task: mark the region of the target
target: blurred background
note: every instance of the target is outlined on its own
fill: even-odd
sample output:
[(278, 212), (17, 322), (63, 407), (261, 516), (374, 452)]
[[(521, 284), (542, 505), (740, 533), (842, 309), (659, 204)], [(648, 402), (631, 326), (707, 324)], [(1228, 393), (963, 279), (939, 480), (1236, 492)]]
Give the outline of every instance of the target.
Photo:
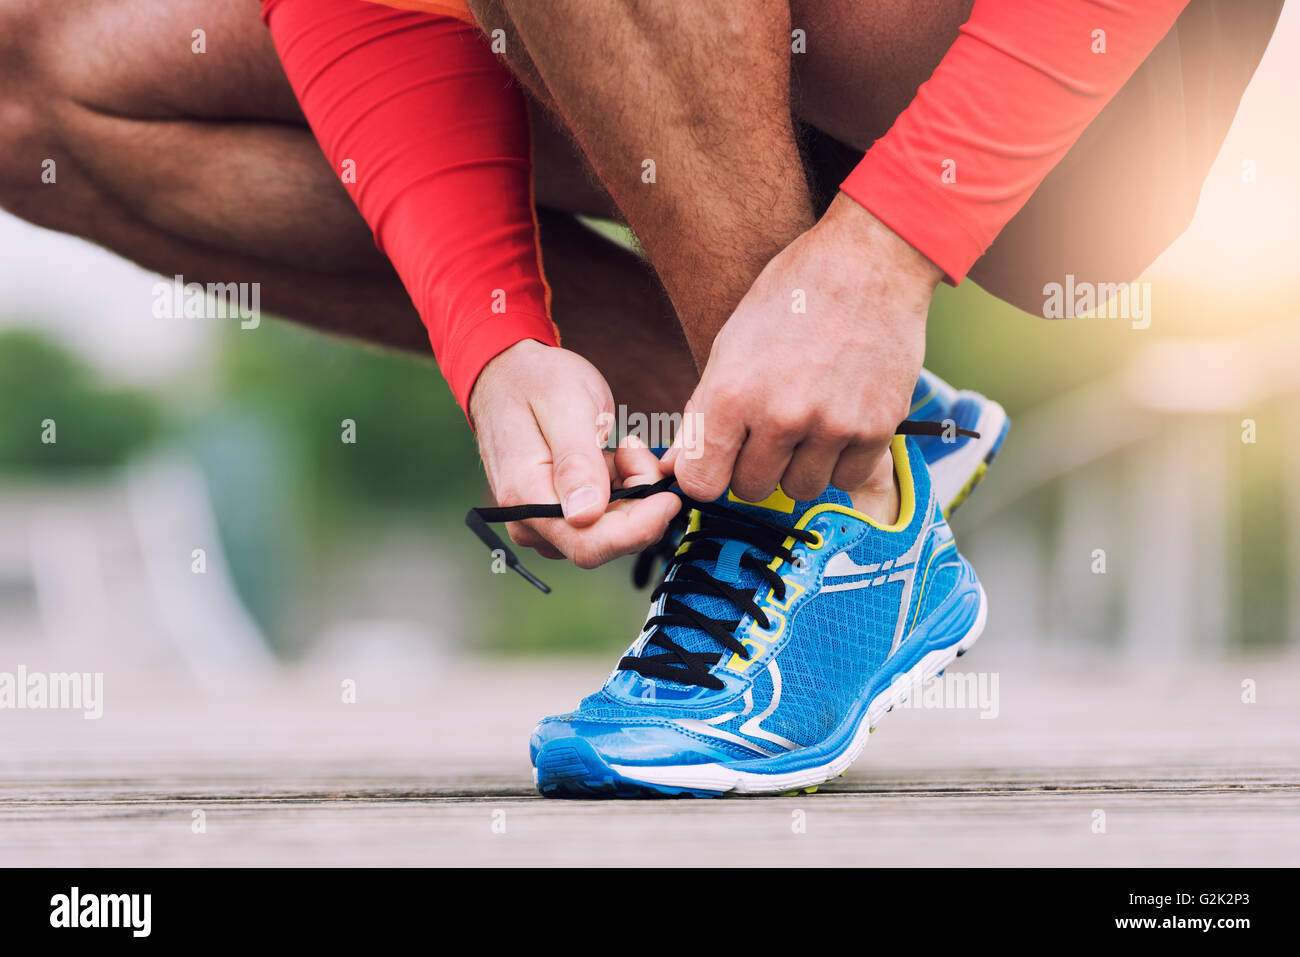
[[(269, 321), (246, 331), (231, 321), (152, 318), (154, 276), (77, 240), (0, 216), (0, 661), (76, 660), (78, 670), (161, 669), (186, 684), (306, 662), (397, 661), (414, 672), (460, 655), (520, 656), (590, 654), (611, 664), (645, 614), (625, 562), (590, 573), (533, 560), (555, 593), (545, 598), (516, 577), (487, 574), (488, 555), (461, 523), (485, 488), (470, 434), (435, 367)], [(1300, 17), (1287, 9), (1209, 180), (1192, 227), (1142, 278), (1151, 284), (1150, 328), (1107, 317), (1046, 322), (1005, 307), (972, 285), (940, 290), (931, 319), (928, 366), (959, 387), (981, 390), (1003, 402), (1015, 421), (1006, 452), (953, 525), (993, 599), (989, 633), (1008, 652), (1082, 646), (1114, 655), (1217, 658), (1252, 652), (1292, 654), (1300, 643), (1300, 468), (1294, 425), (1300, 415), (1300, 183), (1297, 179)], [(344, 419), (356, 421), (356, 444), (340, 441)], [(46, 419), (56, 422), (57, 443), (39, 441)]]

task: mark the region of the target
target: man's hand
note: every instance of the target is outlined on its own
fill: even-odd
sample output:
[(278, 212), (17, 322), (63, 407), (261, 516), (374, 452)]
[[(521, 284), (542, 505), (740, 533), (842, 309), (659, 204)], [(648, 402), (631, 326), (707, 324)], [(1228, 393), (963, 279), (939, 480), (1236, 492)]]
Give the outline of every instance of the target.
[(497, 503), (503, 506), (538, 503), (561, 503), (566, 519), (538, 520), (507, 525), (512, 541), (550, 558), (568, 558), (581, 567), (593, 568), (616, 557), (639, 551), (657, 541), (680, 506), (680, 498), (667, 492), (641, 500), (618, 502), (608, 509), (611, 484), (622, 487), (653, 483), (664, 476), (659, 460), (637, 440), (624, 441), (615, 454), (602, 450), (613, 422), (614, 402), (608, 385), (594, 366), (573, 352), (526, 339), (501, 353), (485, 367), (475, 384), (469, 403), (487, 476)]
[(669, 458), (682, 488), (696, 499), (712, 500), (730, 486), (739, 497), (756, 502), (773, 492), (778, 484), (797, 501), (815, 498), (830, 484), (850, 492), (868, 480), (907, 412), (924, 356), (926, 315), (941, 271), (852, 199), (841, 193), (820, 222), (798, 238), (768, 264), (715, 339), (705, 371), (685, 411), (697, 414), (699, 444), (693, 457), (674, 451)]

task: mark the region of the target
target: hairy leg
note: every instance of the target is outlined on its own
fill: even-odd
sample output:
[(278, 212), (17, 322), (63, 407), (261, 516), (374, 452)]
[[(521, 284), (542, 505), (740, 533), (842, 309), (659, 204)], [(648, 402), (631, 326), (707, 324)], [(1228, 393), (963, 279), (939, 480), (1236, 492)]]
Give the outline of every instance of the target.
[(616, 403), (627, 405), (629, 412), (677, 413), (683, 409), (698, 379), (687, 345), (665, 292), (648, 267), (634, 254), (596, 234), (571, 215), (539, 210), (544, 262), (552, 293), (552, 306), (566, 347), (590, 359), (609, 382)]
[(697, 364), (704, 364), (713, 337), (766, 263), (813, 222), (812, 206), (790, 118), (789, 6), (785, 0), (748, 4), (709, 0), (688, 4), (589, 3), (567, 0), (538, 4), (523, 0), (472, 0), (471, 8), (486, 30), (507, 23), (507, 58), (526, 84), (564, 120), (604, 186), (641, 240), (676, 308)]
[(790, 0), (792, 26), (805, 31), (807, 52), (793, 56), (795, 110), (800, 119), (862, 152), (887, 131), (958, 37), (958, 27), (968, 18), (974, 0)]

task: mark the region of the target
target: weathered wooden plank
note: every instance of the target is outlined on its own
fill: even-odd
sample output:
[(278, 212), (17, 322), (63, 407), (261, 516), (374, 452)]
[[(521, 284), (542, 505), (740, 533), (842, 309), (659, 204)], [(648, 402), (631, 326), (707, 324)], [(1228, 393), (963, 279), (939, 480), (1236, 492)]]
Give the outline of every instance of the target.
[[(814, 795), (792, 798), (608, 803), (545, 801), (531, 791), (526, 739), (536, 716), (569, 707), (604, 675), (604, 663), (493, 666), (458, 663), (425, 680), (377, 669), (359, 676), (311, 672), (213, 697), (155, 682), (107, 680), (104, 718), (94, 722), (66, 712), (0, 711), (0, 863), (7, 865), (380, 865), (537, 863), (876, 865), (922, 864), (1247, 865), (1300, 864), (1300, 667), (1293, 660), (1221, 663), (1157, 675), (1086, 662), (1010, 662), (999, 669), (999, 716), (982, 720), (974, 710), (900, 709), (886, 720), (851, 773)], [(357, 704), (340, 702), (342, 679), (357, 680)], [(1258, 703), (1241, 701), (1243, 679), (1258, 681)], [(195, 812), (202, 812), (206, 831), (194, 833)], [(1093, 832), (1100, 811), (1105, 833)]]

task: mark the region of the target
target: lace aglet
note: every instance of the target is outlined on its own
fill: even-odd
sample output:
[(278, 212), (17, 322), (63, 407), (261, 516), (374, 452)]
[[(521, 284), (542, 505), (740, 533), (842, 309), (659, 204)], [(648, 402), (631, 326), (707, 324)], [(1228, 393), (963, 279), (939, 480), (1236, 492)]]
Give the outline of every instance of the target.
[(551, 588), (531, 573), (523, 566), (516, 562), (513, 567), (523, 578), (533, 585), (544, 594), (550, 594)]
[(519, 561), (516, 555), (488, 525), (481, 509), (470, 509), (466, 516), (465, 523), (496, 557), (503, 559), (507, 567), (511, 568), (546, 595), (552, 591), (547, 585), (527, 570)]

